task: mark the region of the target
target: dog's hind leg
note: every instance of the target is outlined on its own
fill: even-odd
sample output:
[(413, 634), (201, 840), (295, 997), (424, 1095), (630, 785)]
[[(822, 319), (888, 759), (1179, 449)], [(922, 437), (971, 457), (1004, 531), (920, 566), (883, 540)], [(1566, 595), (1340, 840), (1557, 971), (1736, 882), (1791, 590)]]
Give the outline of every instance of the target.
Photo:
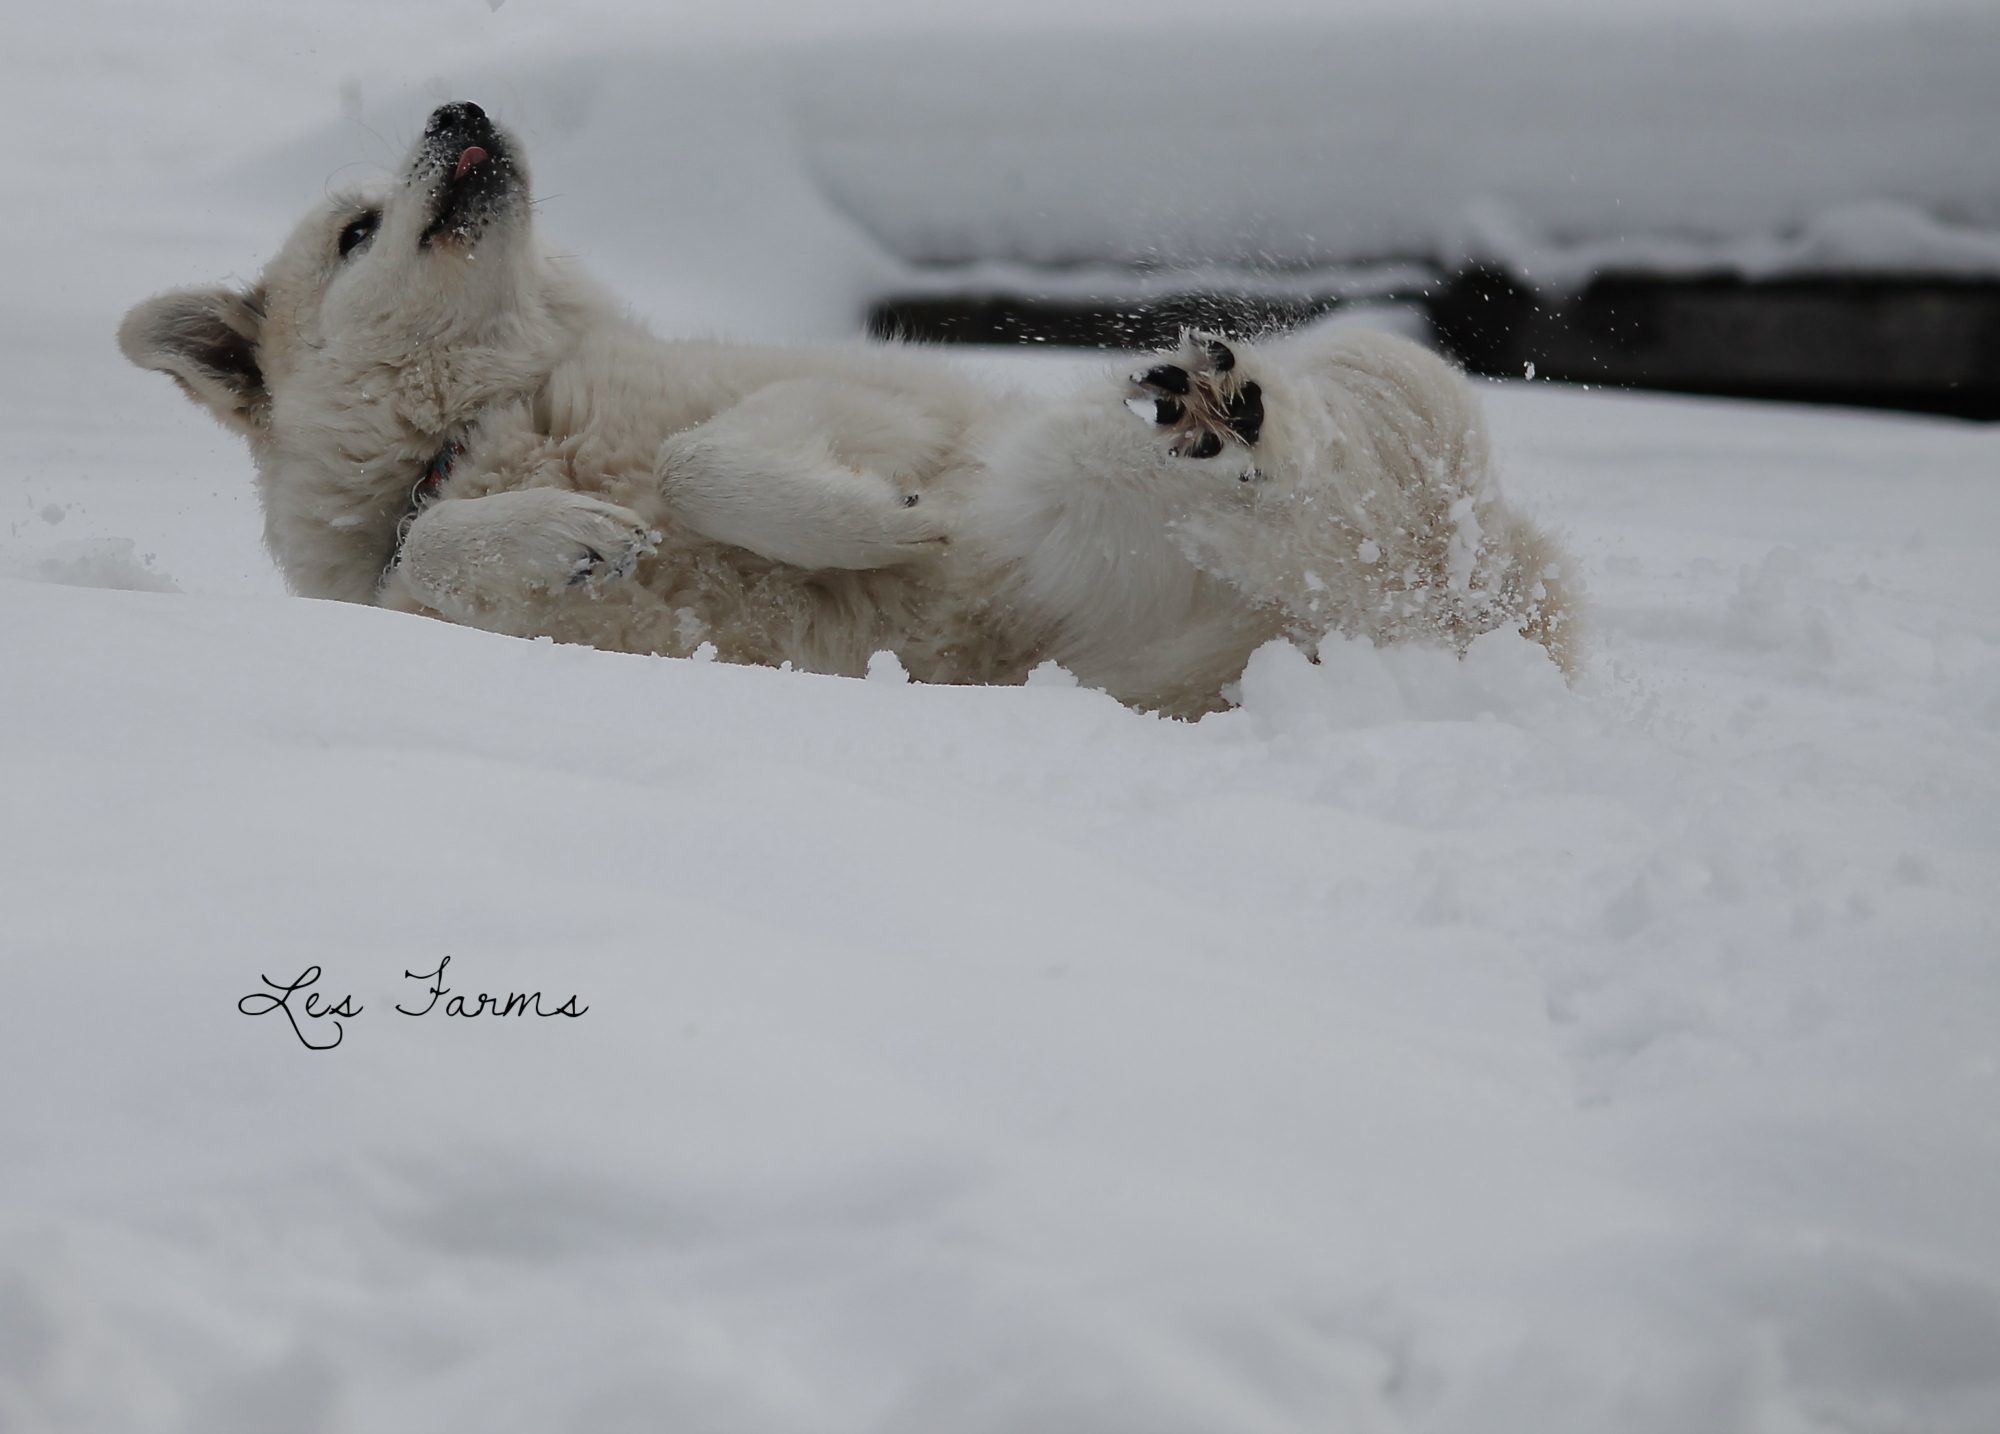
[(1265, 392), (1246, 400), (1247, 386), (1225, 382), (1242, 364), (1199, 362), (1210, 343), (1133, 378), (1146, 395), (1131, 406), (1184, 455), (1229, 449), (1209, 434), (1243, 435), (1234, 415), (1249, 410), (1258, 476), (1251, 504), (1191, 513), (1178, 534), (1190, 557), (1255, 602), (1285, 612), (1293, 635), (1311, 641), (1331, 630), (1381, 641), (1441, 641), (1462, 652), (1475, 637), (1508, 626), (1544, 646), (1566, 672), (1573, 661), (1566, 565), (1553, 539), (1505, 502), (1493, 471), (1480, 404), (1459, 370), (1430, 352), (1393, 334), (1352, 330), (1284, 340), (1261, 348)]
[(1037, 407), (993, 440), (988, 454), (992, 476), (970, 500), (965, 537), (1013, 571), (1027, 607), (1051, 613), (1095, 615), (1085, 626), (1106, 631), (1114, 644), (1131, 645), (1149, 615), (1165, 616), (1178, 631), (1203, 607), (1203, 576), (1182, 538), (1187, 524), (1223, 517), (1255, 523), (1270, 486), (1266, 474), (1287, 469), (1281, 403), (1284, 380), (1257, 350), (1190, 334), (1179, 351), (1138, 361), (1137, 372), (1105, 370), (1064, 398)]
[(934, 503), (926, 505), (922, 484), (945, 460), (955, 440), (950, 424), (914, 396), (887, 387), (808, 377), (773, 384), (662, 444), (655, 464), (662, 496), (672, 515), (703, 536), (805, 569), (875, 569), (935, 557), (947, 540)]
[(1308, 647), (1332, 631), (1384, 641), (1439, 640), (1459, 649), (1501, 625), (1513, 625), (1567, 666), (1571, 647), (1563, 562), (1552, 540), (1504, 503), (1492, 475), (1477, 401), (1457, 370), (1409, 341), (1383, 334), (1350, 332), (1245, 344), (1189, 333), (1177, 350), (1140, 361), (1126, 378), (1108, 372), (1005, 436), (961, 531), (1007, 573), (1016, 606), (1038, 614), (1061, 634), (1059, 656), (1081, 675), (1117, 671), (1118, 655), (1182, 641), (1212, 625), (1218, 664), (1244, 634), (1283, 634)]

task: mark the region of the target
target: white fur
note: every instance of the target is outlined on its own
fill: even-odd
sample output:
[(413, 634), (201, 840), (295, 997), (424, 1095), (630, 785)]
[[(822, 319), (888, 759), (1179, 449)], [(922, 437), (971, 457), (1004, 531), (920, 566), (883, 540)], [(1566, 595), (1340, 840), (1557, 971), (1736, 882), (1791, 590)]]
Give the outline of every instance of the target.
[[(1498, 626), (1520, 627), (1569, 664), (1569, 611), (1560, 552), (1497, 493), (1474, 400), (1456, 371), (1412, 343), (1371, 332), (1236, 346), (1232, 381), (1261, 384), (1266, 419), (1253, 447), (1230, 435), (1216, 457), (1186, 458), (1131, 379), (1108, 370), (1059, 402), (1026, 397), (963, 375), (934, 353), (886, 346), (790, 350), (656, 339), (532, 237), (516, 141), (498, 136), (508, 169), (490, 213), (426, 242), (444, 190), (439, 145), (420, 144), (402, 181), (385, 193), (329, 199), (300, 225), (251, 291), (182, 291), (137, 306), (120, 331), (132, 361), (168, 372), (251, 445), (271, 551), (298, 592), (419, 611), (502, 632), (680, 655), (707, 641), (726, 659), (859, 675), (886, 648), (919, 680), (1015, 682), (1048, 658), (1134, 704), (1182, 714), (1214, 709), (1256, 645), (1281, 635), (1310, 646), (1328, 632), (1457, 645)], [(440, 490), (411, 510), (428, 463), (452, 440), (464, 445)], [(380, 208), (374, 235), (341, 259), (335, 239), (358, 214)], [(1198, 368), (1200, 344), (1176, 360)]]

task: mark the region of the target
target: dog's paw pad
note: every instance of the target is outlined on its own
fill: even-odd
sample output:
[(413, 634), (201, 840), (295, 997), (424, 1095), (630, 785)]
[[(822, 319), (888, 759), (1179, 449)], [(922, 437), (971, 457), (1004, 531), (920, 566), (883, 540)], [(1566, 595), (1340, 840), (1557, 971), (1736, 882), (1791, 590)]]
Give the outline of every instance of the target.
[(1228, 400), (1225, 422), (1230, 431), (1247, 446), (1256, 446), (1264, 420), (1264, 411), (1261, 386), (1253, 380), (1244, 382), (1236, 393)]
[(1188, 333), (1174, 361), (1159, 363), (1130, 376), (1129, 383), (1143, 392), (1125, 399), (1127, 409), (1150, 424), (1171, 430), (1170, 456), (1200, 461), (1216, 458), (1232, 443), (1253, 449), (1261, 436), (1265, 414), (1261, 385), (1241, 374), (1236, 351), (1219, 337)]
[(1158, 425), (1171, 427), (1180, 425), (1186, 419), (1186, 406), (1179, 399), (1170, 397), (1140, 397), (1127, 400), (1127, 407), (1141, 418)]

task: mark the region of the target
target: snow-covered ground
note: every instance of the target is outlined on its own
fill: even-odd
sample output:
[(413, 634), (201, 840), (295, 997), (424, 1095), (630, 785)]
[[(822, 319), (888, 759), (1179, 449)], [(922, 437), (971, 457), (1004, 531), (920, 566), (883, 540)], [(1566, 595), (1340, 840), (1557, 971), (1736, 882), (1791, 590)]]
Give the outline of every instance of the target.
[[(261, 552), (244, 457), (161, 379), (122, 368), (109, 334), (125, 304), (162, 285), (251, 272), (333, 167), (316, 157), (343, 134), (378, 163), (419, 123), (427, 77), (511, 64), (579, 27), (523, 2), (316, 13), (204, 0), (211, 22), (177, 30), (162, 7), (13, 16), (0, 104), (38, 112), (13, 166), (0, 288), (0, 673), (0, 1431), (737, 1431), (754, 1434), (1399, 1430), (1415, 1434), (1988, 1434), (2000, 1409), (2000, 431), (1931, 420), (1489, 385), (1508, 485), (1571, 536), (1594, 597), (1590, 672), (1572, 692), (1524, 642), (1491, 637), (1461, 663), (1418, 651), (1260, 654), (1238, 710), (1191, 725), (1148, 719), (1058, 680), (1016, 690), (939, 689), (599, 654), (286, 597)], [(555, 58), (517, 72), (524, 106), (578, 96), (574, 124), (531, 134), (549, 226), (666, 326), (817, 337), (854, 327), (853, 295), (895, 264), (820, 200), (748, 48), (691, 51), (662, 107), (709, 105), (737, 122), (654, 163), (630, 82)], [(536, 991), (589, 1008), (577, 1019), (408, 1017), (444, 957), (452, 993)], [(311, 969), (360, 1014), (299, 1022), (321, 1053), (237, 1002)], [(400, 116), (376, 151), (334, 123), (341, 80), (371, 69), (369, 105)]]

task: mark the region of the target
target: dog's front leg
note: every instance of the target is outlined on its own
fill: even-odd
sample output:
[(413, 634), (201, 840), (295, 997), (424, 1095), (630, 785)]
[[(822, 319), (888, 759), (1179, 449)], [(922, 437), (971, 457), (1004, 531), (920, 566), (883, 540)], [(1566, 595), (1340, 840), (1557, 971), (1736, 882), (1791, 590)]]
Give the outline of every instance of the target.
[(406, 597), (461, 624), (502, 630), (523, 602), (569, 588), (591, 588), (630, 574), (639, 559), (652, 550), (654, 536), (639, 514), (599, 499), (562, 489), (534, 488), (474, 498), (440, 500), (421, 509), (410, 525), (395, 563), (384, 577), (382, 604), (400, 607)]
[(675, 517), (702, 536), (804, 569), (874, 570), (936, 557), (948, 541), (934, 501), (927, 501), (914, 471), (943, 447), (932, 418), (917, 401), (887, 390), (818, 378), (776, 383), (663, 444), (655, 461), (661, 496)]

